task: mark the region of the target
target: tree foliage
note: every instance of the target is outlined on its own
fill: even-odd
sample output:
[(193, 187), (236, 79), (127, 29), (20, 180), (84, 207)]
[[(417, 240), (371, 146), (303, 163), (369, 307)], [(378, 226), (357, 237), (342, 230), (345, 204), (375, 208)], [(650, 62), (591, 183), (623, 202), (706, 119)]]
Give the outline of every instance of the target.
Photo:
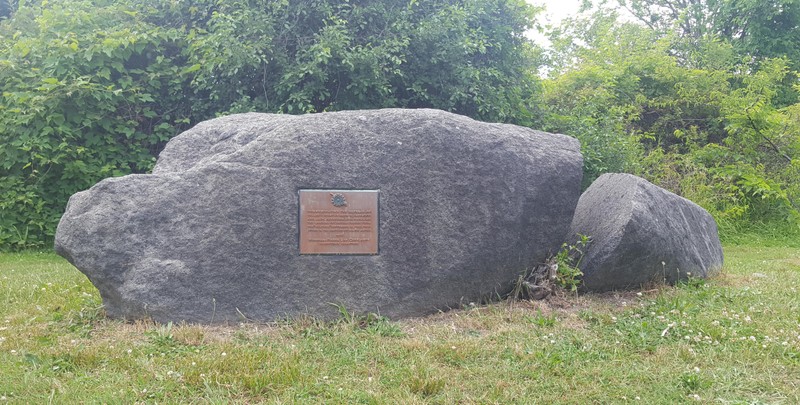
[[(662, 14), (645, 25), (619, 22), (616, 13), (601, 9), (588, 18), (577, 18), (554, 32), (553, 77), (544, 82), (548, 129), (575, 134), (582, 141), (587, 162), (587, 175), (591, 179), (606, 171), (627, 171), (642, 175), (671, 190), (702, 204), (714, 214), (724, 227), (767, 221), (795, 224), (794, 233), (798, 230), (800, 190), (798, 112), (800, 104), (787, 104), (787, 100), (797, 100), (797, 76), (789, 67), (792, 63), (785, 54), (753, 62), (753, 54), (741, 52), (731, 41), (706, 33), (693, 31), (682, 25), (694, 14), (674, 14), (671, 21), (665, 21), (670, 15)], [(709, 18), (715, 10), (704, 9), (696, 18)], [(692, 47), (686, 48), (686, 35), (692, 36)], [(677, 2), (650, 2), (650, 4), (679, 4)], [(708, 29), (712, 24), (706, 21), (700, 25)], [(700, 6), (712, 3), (691, 2)]]
[(794, 0), (618, 0), (632, 15), (653, 31), (663, 34), (673, 33), (696, 42), (711, 38), (721, 39), (730, 43), (736, 48), (738, 53), (760, 59), (780, 57), (786, 57), (799, 64), (800, 49), (796, 46), (800, 41), (800, 32), (797, 25), (800, 20), (800, 3)]
[(190, 81), (181, 71), (181, 37), (178, 32), (144, 24), (134, 11), (125, 6), (111, 5), (100, 7), (90, 1), (64, 1), (20, 10), (8, 24), (1, 25), (0, 58), (0, 87), (3, 91), (0, 101), (0, 246), (22, 246), (39, 245), (51, 237), (67, 198), (74, 192), (87, 188), (102, 178), (149, 170), (161, 145), (189, 122), (183, 89)]
[[(681, 57), (686, 64), (700, 59), (697, 54), (705, 51), (704, 44), (710, 41), (721, 41), (730, 44), (740, 58), (740, 63), (746, 69), (757, 70), (760, 63), (768, 59), (785, 58), (793, 70), (800, 70), (800, 22), (800, 2), (792, 0), (616, 0), (635, 17), (653, 31), (663, 35), (673, 35), (676, 39), (673, 43), (673, 52)], [(796, 92), (782, 91), (775, 101), (784, 106), (798, 102)], [(790, 91), (792, 83), (787, 81), (782, 87)]]
[(399, 1), (333, 0), (269, 0), (215, 1), (50, 0), (8, 3), (0, 19), (0, 249), (42, 246), (49, 242), (68, 197), (105, 177), (147, 172), (167, 140), (191, 125), (220, 114), (248, 111), (299, 113), (382, 107), (439, 108), (484, 120), (526, 124), (537, 118), (531, 104), (540, 90), (538, 77), (539, 51), (523, 34), (533, 24), (535, 11), (522, 0)]
[[(234, 100), (229, 111), (257, 110), (299, 113), (382, 107), (433, 107), (487, 120), (516, 122), (524, 119), (520, 113), (536, 88), (531, 72), (537, 65), (535, 48), (523, 35), (533, 21), (533, 10), (522, 1), (492, 0), (441, 1), (343, 1), (337, 2), (256, 0), (220, 5), (204, 28), (190, 32), (189, 59), (195, 74), (192, 87), (197, 92), (207, 95), (213, 111), (220, 112), (218, 100)], [(231, 48), (230, 43), (242, 44)]]
[(798, 69), (800, 65), (800, 3), (793, 0), (619, 0), (638, 22), (622, 22), (614, 10), (597, 6), (591, 14), (570, 19), (551, 31), (552, 48), (546, 55), (524, 35), (534, 24), (537, 10), (522, 0), (239, 0), (235, 1), (113, 0), (0, 0), (0, 249), (41, 247), (50, 242), (68, 197), (105, 177), (148, 172), (165, 141), (195, 123), (221, 114), (256, 111), (294, 114), (381, 107), (439, 108), (487, 121), (515, 123), (570, 135), (581, 140), (585, 165), (585, 185), (604, 172), (637, 173), (708, 208), (725, 230), (755, 223), (784, 224), (800, 234), (800, 114)]

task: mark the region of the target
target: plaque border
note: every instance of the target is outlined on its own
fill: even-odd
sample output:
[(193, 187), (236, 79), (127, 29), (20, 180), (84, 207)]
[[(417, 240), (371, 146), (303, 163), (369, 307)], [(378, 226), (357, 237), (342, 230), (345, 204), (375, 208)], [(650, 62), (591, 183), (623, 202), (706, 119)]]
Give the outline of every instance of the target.
[[(296, 190), (297, 214), (296, 220), (297, 230), (297, 234), (296, 243), (298, 256), (362, 256), (379, 256), (381, 253), (381, 246), (380, 239), (381, 190), (379, 189), (332, 188), (299, 188)], [(322, 192), (374, 192), (376, 195), (376, 230), (375, 235), (377, 248), (375, 253), (300, 253), (301, 233), (301, 229), (302, 225), (300, 216), (301, 210), (301, 206), (300, 195), (301, 191)]]

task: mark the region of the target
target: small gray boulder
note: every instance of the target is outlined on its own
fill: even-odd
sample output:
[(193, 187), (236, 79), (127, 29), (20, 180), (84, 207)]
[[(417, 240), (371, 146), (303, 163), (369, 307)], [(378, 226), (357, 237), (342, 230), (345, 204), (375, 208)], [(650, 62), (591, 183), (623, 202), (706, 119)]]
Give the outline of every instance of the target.
[[(544, 259), (564, 241), (580, 194), (582, 160), (577, 140), (511, 125), (484, 123), (438, 110), (385, 109), (304, 115), (238, 114), (203, 122), (168, 142), (151, 174), (108, 179), (72, 196), (56, 232), (55, 250), (88, 276), (101, 293), (108, 316), (130, 319), (150, 317), (158, 321), (220, 322), (244, 320), (268, 321), (305, 314), (326, 318), (338, 317), (337, 305), (355, 313), (373, 312), (393, 318), (422, 315), (508, 292), (517, 276)], [(331, 191), (324, 209), (308, 210), (309, 215), (322, 215), (307, 224), (308, 232), (334, 231), (328, 235), (306, 237), (324, 251), (327, 244), (378, 243), (361, 254), (302, 254), (300, 201), (305, 190)], [(348, 209), (348, 190), (369, 190), (377, 200), (377, 208), (352, 212), (359, 222), (353, 226), (348, 216), (324, 217), (337, 209)], [(376, 227), (374, 232), (351, 238), (336, 233), (354, 227)]]
[(707, 277), (720, 269), (723, 264), (723, 254), (715, 221), (707, 211), (690, 201), (663, 189), (641, 178), (628, 174), (604, 174), (594, 181), (580, 198), (570, 230), (570, 235), (585, 235), (591, 238), (579, 267), (584, 274), (583, 289), (589, 291), (604, 291), (635, 288), (651, 283), (665, 282), (672, 283), (687, 279), (690, 274), (697, 277)]

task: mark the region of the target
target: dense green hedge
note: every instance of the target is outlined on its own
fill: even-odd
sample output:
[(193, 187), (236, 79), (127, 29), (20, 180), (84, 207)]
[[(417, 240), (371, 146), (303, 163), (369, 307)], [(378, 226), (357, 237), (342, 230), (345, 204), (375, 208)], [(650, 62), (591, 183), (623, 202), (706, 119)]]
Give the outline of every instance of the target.
[(581, 140), (585, 163), (585, 185), (605, 171), (634, 172), (701, 204), (715, 216), (725, 235), (757, 229), (800, 237), (800, 109), (798, 102), (797, 46), (800, 4), (791, 0), (769, 0), (766, 9), (761, 2), (683, 2), (679, 0), (638, 0), (627, 5), (641, 23), (620, 22), (614, 11), (602, 8), (550, 30), (553, 47), (545, 53), (523, 35), (535, 24), (536, 11), (523, 0), (196, 0), (57, 0), (11, 1), (0, 4), (0, 250), (49, 246), (68, 197), (105, 177), (147, 172), (167, 140), (198, 122), (222, 114), (249, 111), (300, 113), (382, 107), (439, 108), (487, 121), (509, 122), (573, 136)]
[(111, 5), (99, 7), (91, 2), (55, 1), (43, 6), (25, 7), (0, 27), (0, 87), (3, 91), (0, 105), (0, 248), (41, 246), (51, 239), (67, 198), (74, 192), (87, 188), (101, 178), (149, 170), (161, 145), (189, 122), (189, 100), (184, 97), (184, 90), (192, 78), (182, 73), (184, 40), (179, 32), (143, 23), (137, 13), (124, 6)]
[(428, 107), (439, 108), (491, 121), (527, 123), (533, 118), (528, 104), (538, 88), (536, 48), (522, 36), (533, 22), (533, 10), (521, 0), (406, 1), (372, 1), (260, 0), (227, 2), (126, 1), (53, 0), (27, 3), (0, 26), (0, 221), (0, 249), (48, 246), (68, 197), (106, 177), (148, 171), (166, 140), (197, 122), (221, 114), (245, 111), (296, 113), (379, 107)]

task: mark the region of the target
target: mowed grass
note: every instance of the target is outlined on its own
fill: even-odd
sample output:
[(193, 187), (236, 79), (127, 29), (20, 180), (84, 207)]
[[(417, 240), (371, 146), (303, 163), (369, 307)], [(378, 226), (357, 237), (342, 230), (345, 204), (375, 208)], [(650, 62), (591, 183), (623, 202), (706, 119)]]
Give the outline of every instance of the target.
[(144, 322), (129, 324), (103, 318), (99, 294), (81, 273), (53, 254), (0, 254), (0, 403), (133, 403), (229, 403), (297, 403), (685, 403), (800, 403), (800, 250), (795, 248), (727, 247), (725, 271), (717, 278), (671, 287), (657, 287), (641, 292), (561, 297), (541, 302), (506, 302), (460, 309), (424, 318), (393, 322), (348, 316), (337, 322), (322, 322), (306, 318), (268, 325), (245, 324), (224, 326), (160, 325)]

